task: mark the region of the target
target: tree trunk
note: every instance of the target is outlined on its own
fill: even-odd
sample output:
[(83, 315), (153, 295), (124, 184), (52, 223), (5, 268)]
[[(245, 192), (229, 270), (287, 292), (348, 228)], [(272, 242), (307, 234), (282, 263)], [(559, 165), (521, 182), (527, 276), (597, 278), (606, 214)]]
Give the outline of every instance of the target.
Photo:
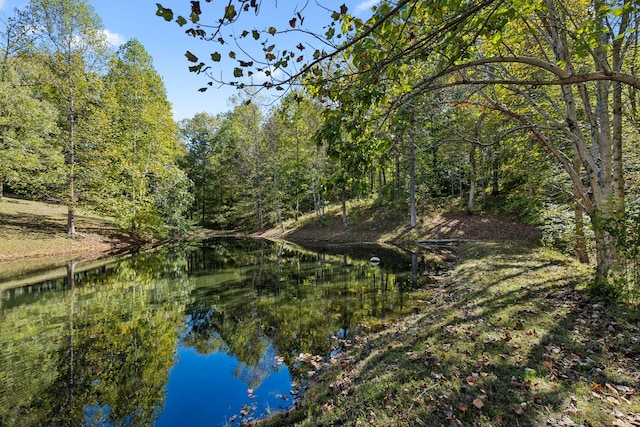
[(393, 200), (396, 201), (400, 198), (400, 156), (399, 153), (396, 157), (396, 163), (395, 184), (394, 189)]
[(415, 144), (412, 136), (410, 139), (410, 163), (409, 180), (410, 211), (410, 228), (415, 228), (417, 224), (416, 200), (415, 195)]
[(341, 196), (342, 202), (342, 218), (343, 226), (347, 227), (347, 216), (346, 195), (346, 186), (347, 185), (343, 184), (342, 189), (342, 198)]
[(76, 233), (75, 224), (75, 206), (76, 202), (75, 185), (75, 159), (74, 152), (72, 147), (70, 154), (70, 162), (68, 176), (68, 193), (69, 199), (67, 207), (68, 207), (67, 224), (67, 231), (68, 235), (73, 235)]
[[(274, 207), (277, 221), (283, 233), (285, 230), (281, 216), (281, 215), (277, 193), (277, 178), (276, 169), (274, 166), (273, 171), (273, 183), (274, 203)], [(297, 222), (297, 217), (296, 220)]]
[[(584, 212), (581, 203), (581, 197), (575, 185), (573, 187), (574, 199), (574, 213), (575, 227), (576, 249), (576, 255), (581, 263), (589, 263), (589, 258), (584, 230)], [(575, 152), (573, 166), (577, 174), (581, 174), (581, 162), (577, 153)]]
[(477, 147), (475, 143), (472, 143), (470, 148), (469, 155), (469, 194), (467, 208), (467, 213), (471, 215), (474, 211), (475, 203), (476, 176), (476, 149)]
[(500, 161), (497, 150), (493, 150), (492, 155), (493, 156), (492, 161), (492, 195), (495, 196), (499, 195), (499, 171)]
[(69, 128), (68, 133), (67, 149), (68, 171), (67, 181), (68, 189), (68, 200), (67, 231), (68, 235), (73, 235), (76, 233), (75, 226), (75, 207), (76, 203), (75, 182), (75, 112), (74, 101), (71, 99), (67, 119)]
[(581, 263), (589, 263), (589, 257), (586, 244), (586, 240), (584, 230), (584, 213), (581, 205), (576, 201), (574, 204), (575, 233), (576, 245), (576, 254), (578, 258)]

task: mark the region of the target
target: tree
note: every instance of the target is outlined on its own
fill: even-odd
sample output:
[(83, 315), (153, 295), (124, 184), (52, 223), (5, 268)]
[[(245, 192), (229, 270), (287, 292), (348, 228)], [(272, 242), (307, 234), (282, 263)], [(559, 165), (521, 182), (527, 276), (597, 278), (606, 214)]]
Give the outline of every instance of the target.
[(158, 235), (166, 235), (167, 222), (177, 225), (183, 212), (190, 204), (192, 199), (187, 191), (189, 178), (175, 165), (182, 150), (177, 138), (177, 126), (173, 120), (171, 109), (162, 80), (153, 67), (152, 59), (138, 40), (131, 40), (121, 46), (104, 79), (104, 91), (101, 99), (104, 110), (98, 114), (107, 133), (100, 135), (99, 147), (102, 176), (106, 183), (103, 187), (103, 208), (115, 214), (118, 224), (133, 236), (145, 239)]
[(235, 179), (234, 188), (239, 189), (240, 193), (234, 196), (237, 225), (263, 228), (267, 222), (265, 215), (270, 181), (267, 160), (268, 156), (264, 141), (261, 137), (261, 124), (264, 116), (256, 103), (249, 103), (239, 98), (234, 100), (235, 106), (221, 125), (221, 141), (225, 146), (230, 147), (233, 157), (229, 163), (236, 172), (232, 175)]
[(4, 22), (0, 52), (0, 202), (2, 198), (4, 183), (8, 182), (13, 190), (33, 193), (42, 192), (45, 187), (58, 179), (61, 163), (60, 157), (55, 154), (52, 138), (57, 132), (56, 125), (56, 112), (52, 105), (42, 98), (34, 84), (38, 73), (37, 66), (30, 61), (27, 50), (31, 41), (28, 30), (13, 17)]
[(100, 19), (86, 0), (32, 0), (25, 11), (26, 23), (35, 34), (34, 48), (46, 69), (43, 79), (50, 87), (48, 93), (51, 101), (57, 106), (62, 116), (60, 140), (65, 158), (66, 189), (63, 199), (68, 209), (67, 231), (70, 235), (75, 234), (75, 212), (78, 201), (77, 176), (82, 165), (77, 159), (85, 154), (77, 150), (90, 150), (91, 147), (84, 145), (78, 132), (78, 126), (96, 101), (95, 97), (98, 73), (103, 67), (108, 51)]
[(198, 113), (193, 118), (182, 120), (179, 124), (179, 133), (187, 148), (187, 152), (184, 161), (188, 176), (194, 182), (195, 202), (195, 212), (200, 215), (200, 225), (205, 227), (205, 219), (208, 209), (211, 205), (210, 200), (212, 196), (211, 191), (211, 185), (214, 178), (214, 171), (210, 166), (210, 158), (216, 153), (216, 134), (218, 130), (219, 123), (217, 118), (206, 113)]

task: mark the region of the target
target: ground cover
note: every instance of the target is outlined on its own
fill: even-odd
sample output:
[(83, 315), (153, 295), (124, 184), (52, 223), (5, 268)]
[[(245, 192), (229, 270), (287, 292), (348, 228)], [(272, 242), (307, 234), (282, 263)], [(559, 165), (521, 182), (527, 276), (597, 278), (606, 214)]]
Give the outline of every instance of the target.
[(104, 218), (79, 211), (76, 216), (77, 235), (71, 237), (66, 234), (67, 210), (64, 206), (21, 199), (4, 197), (0, 205), (0, 280), (7, 277), (12, 277), (32, 271), (62, 264), (70, 259), (91, 260), (108, 256), (130, 247), (130, 242), (116, 230), (109, 218)]

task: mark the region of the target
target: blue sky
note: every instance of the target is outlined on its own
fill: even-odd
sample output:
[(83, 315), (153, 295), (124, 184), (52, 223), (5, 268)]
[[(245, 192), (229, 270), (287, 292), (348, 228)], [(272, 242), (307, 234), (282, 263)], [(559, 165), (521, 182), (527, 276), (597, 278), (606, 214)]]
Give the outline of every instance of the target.
[[(208, 81), (205, 76), (200, 76), (188, 71), (189, 64), (184, 56), (186, 49), (203, 58), (208, 58), (209, 54), (220, 49), (217, 43), (197, 40), (184, 34), (185, 28), (180, 28), (177, 24), (167, 22), (155, 15), (157, 8), (156, 3), (172, 9), (174, 13), (188, 16), (190, 9), (190, 0), (89, 0), (102, 20), (110, 39), (115, 46), (134, 38), (140, 41), (147, 51), (153, 57), (155, 68), (163, 78), (176, 120), (193, 117), (195, 113), (204, 112), (214, 115), (231, 109), (228, 99), (239, 91), (230, 87), (219, 88), (215, 86), (204, 93), (198, 92), (198, 88), (205, 86)], [(292, 16), (291, 11), (308, 3), (313, 7), (315, 0), (264, 0), (263, 12), (250, 24), (256, 28), (261, 29), (284, 22), (283, 27)], [(348, 6), (351, 12), (363, 17), (378, 0), (322, 0), (323, 5), (336, 10), (344, 3)], [(318, 10), (312, 13), (307, 9), (305, 16), (307, 25), (320, 28), (329, 22), (328, 13)], [(219, 8), (223, 2), (214, 0), (209, 3), (201, 0), (203, 23), (213, 20), (215, 7)], [(13, 8), (22, 8), (27, 4), (27, 0), (0, 0), (0, 10), (8, 15)], [(220, 67), (230, 70), (237, 62), (224, 55)], [(272, 6), (277, 3), (280, 9), (266, 7), (267, 3)]]

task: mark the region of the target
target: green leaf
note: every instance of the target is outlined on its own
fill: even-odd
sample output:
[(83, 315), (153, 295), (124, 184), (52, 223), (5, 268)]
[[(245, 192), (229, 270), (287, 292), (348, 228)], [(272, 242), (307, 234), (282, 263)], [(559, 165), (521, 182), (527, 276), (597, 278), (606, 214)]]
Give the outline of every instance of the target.
[(205, 64), (202, 62), (197, 65), (191, 66), (189, 67), (189, 71), (192, 72), (199, 73), (202, 69), (202, 68)]
[(245, 30), (241, 33), (240, 37), (243, 38), (245, 38), (249, 33), (249, 31)]
[(273, 36), (275, 35), (277, 31), (275, 27), (269, 27), (268, 32)]
[(197, 56), (196, 56), (192, 53), (189, 51), (188, 50), (185, 54), (186, 57), (188, 61), (193, 62), (197, 62), (198, 60)]
[(167, 21), (169, 21), (173, 20), (173, 13), (171, 9), (165, 8), (160, 4), (156, 3), (157, 8), (156, 15), (162, 17)]
[(200, 20), (199, 15), (195, 14), (196, 13), (191, 13), (190, 18), (193, 23), (197, 23)]
[(211, 54), (211, 59), (215, 62), (220, 62), (221, 58), (221, 54), (217, 52), (215, 52)]
[(238, 78), (243, 76), (243, 70), (241, 68), (235, 67), (233, 73), (234, 77)]
[(237, 15), (237, 13), (234, 5), (230, 5), (225, 7), (225, 14), (224, 18), (230, 21), (232, 21)]
[(234, 51), (230, 51), (229, 53), (229, 57), (232, 59), (235, 59), (236, 57), (236, 53)]
[[(183, 16), (179, 16), (176, 20), (176, 21), (180, 27), (181, 27), (187, 24), (188, 22)], [(194, 32), (196, 31), (192, 29)]]
[(325, 35), (327, 39), (332, 39), (335, 33), (335, 29), (332, 27), (331, 27), (326, 31)]
[(254, 30), (256, 29), (252, 30), (252, 35), (255, 40), (258, 40), (260, 37), (260, 33), (256, 30)]

